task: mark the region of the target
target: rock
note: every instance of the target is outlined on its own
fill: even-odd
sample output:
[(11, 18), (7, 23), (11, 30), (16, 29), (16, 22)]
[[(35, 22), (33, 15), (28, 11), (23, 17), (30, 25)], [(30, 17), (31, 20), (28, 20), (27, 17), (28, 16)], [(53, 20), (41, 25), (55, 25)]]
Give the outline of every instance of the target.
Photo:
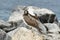
[(5, 28), (11, 26), (11, 24), (9, 24), (9, 23), (2, 20), (0, 20), (0, 28)]
[(5, 30), (3, 31), (8, 32), (14, 29), (13, 26), (11, 28), (11, 24), (2, 20), (0, 20), (0, 29)]
[(46, 38), (44, 39), (51, 40), (60, 40), (60, 32), (59, 34), (60, 30), (60, 29), (58, 25), (54, 23), (45, 23), (44, 25), (48, 28), (47, 35), (43, 36)]
[(5, 30), (3, 31), (8, 32), (16, 28), (17, 27), (13, 27), (9, 22), (6, 22), (2, 20), (0, 20), (0, 29)]
[(46, 40), (60, 40), (60, 34), (56, 33), (52, 33), (54, 34), (50, 34), (44, 35), (45, 39)]
[[(12, 15), (10, 17), (8, 21), (8, 23), (10, 23), (12, 25), (10, 26), (11, 28), (9, 29), (9, 28), (7, 28), (9, 30), (11, 29), (12, 31), (8, 32), (7, 35), (9, 35), (11, 37), (10, 40), (43, 40), (43, 39), (46, 39), (46, 40), (59, 40), (58, 38), (60, 38), (60, 36), (58, 36), (59, 35), (60, 29), (59, 29), (59, 26), (57, 25), (58, 24), (58, 20), (57, 21), (56, 14), (50, 10), (45, 8), (38, 8), (38, 7), (34, 7), (34, 6), (27, 6), (27, 7), (25, 6), (25, 7), (17, 7), (16, 9), (13, 10)], [(35, 28), (36, 27), (30, 26), (30, 25), (26, 25), (25, 20), (23, 19), (23, 15), (25, 10), (27, 10), (29, 13), (30, 15), (30, 17), (33, 16), (33, 18), (32, 19), (35, 18), (35, 14), (36, 14), (36, 16), (38, 17), (38, 19), (36, 19), (38, 22), (39, 25), (38, 24), (39, 28), (43, 29), (41, 30), (44, 34), (42, 34), (38, 31), (38, 28)], [(13, 27), (15, 30), (12, 30)], [(33, 23), (33, 24), (35, 24)], [(29, 22), (29, 21), (28, 21)], [(32, 21), (33, 22), (33, 21)], [(37, 27), (37, 26), (36, 26)], [(5, 28), (6, 29), (6, 28)], [(47, 31), (47, 32), (46, 31)], [(57, 34), (58, 34), (58, 35)], [(44, 37), (43, 37), (44, 36)]]
[(13, 11), (8, 21), (9, 22), (14, 21), (12, 22), (16, 22), (24, 18), (22, 17), (24, 13), (24, 11), (22, 7), (16, 7), (18, 8), (14, 9), (16, 11)]
[(60, 20), (59, 22), (59, 28), (60, 26)]
[(4, 32), (4, 31), (0, 29), (0, 40), (5, 40), (6, 36), (6, 32)]
[(12, 38), (8, 35), (7, 34), (7, 33), (1, 29), (0, 30), (0, 40), (10, 40)]
[(8, 33), (7, 33), (10, 37), (11, 35), (12, 40), (43, 40), (43, 36), (42, 35), (38, 35), (39, 31), (38, 33), (36, 32), (23, 27), (19, 27), (21, 28), (17, 28), (17, 29), (12, 31)]
[(0, 40), (6, 40), (10, 38), (6, 33), (6, 32), (0, 29)]
[(16, 7), (13, 11), (12, 9), (12, 13), (11, 16), (10, 16), (8, 21), (11, 25), (16, 27), (20, 25), (23, 21), (22, 22), (23, 18), (24, 10), (23, 10), (25, 6), (20, 6)]
[(25, 10), (27, 10), (29, 13), (30, 14), (34, 16), (36, 14), (39, 19), (41, 23), (56, 23), (57, 25), (58, 21), (56, 17), (56, 14), (50, 10), (45, 8), (40, 8), (32, 6), (29, 6), (25, 7), (27, 6), (19, 7), (19, 6), (15, 9), (13, 10), (16, 10), (12, 12), (12, 14), (9, 19), (8, 22), (12, 24), (12, 26), (16, 26), (21, 24), (18, 23), (21, 22), (22, 19), (24, 22), (23, 15)]
[(27, 25), (21, 20), (16, 22), (17, 24), (16, 26), (15, 22), (8, 22), (11, 23), (11, 26), (7, 28), (2, 29), (5, 30), (7, 32), (13, 31), (14, 30), (19, 27), (27, 27)]
[(23, 21), (22, 22), (23, 17), (22, 17), (24, 12), (23, 9), (25, 6), (20, 6), (16, 7), (16, 8), (12, 10), (12, 13), (7, 22), (11, 24), (11, 26), (7, 28), (2, 29), (5, 30), (7, 32), (11, 31), (15, 29), (19, 26), (21, 25), (22, 27)]
[(44, 25), (48, 28), (48, 32), (56, 33), (60, 31), (59, 26), (57, 24), (53, 23), (45, 23)]

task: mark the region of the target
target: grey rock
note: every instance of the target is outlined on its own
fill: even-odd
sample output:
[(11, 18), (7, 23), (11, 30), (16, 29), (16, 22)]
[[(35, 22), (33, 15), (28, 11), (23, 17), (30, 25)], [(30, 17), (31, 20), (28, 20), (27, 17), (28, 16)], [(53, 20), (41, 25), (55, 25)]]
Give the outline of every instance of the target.
[(9, 23), (2, 20), (0, 20), (0, 28), (4, 28), (9, 27), (12, 25), (10, 24)]
[[(0, 40), (11, 40), (12, 39), (5, 31), (5, 30), (0, 29)], [(8, 30), (8, 29), (7, 28), (7, 30)]]
[(13, 11), (10, 17), (9, 16), (8, 22), (12, 22), (10, 21), (15, 22), (22, 20), (23, 18), (24, 11), (23, 8), (22, 8), (18, 6), (18, 8), (17, 6), (15, 10), (17, 11)]
[(5, 40), (6, 36), (6, 32), (0, 29), (0, 40)]
[(4, 20), (0, 20), (0, 29), (5, 30), (3, 31), (8, 32), (16, 28), (17, 27), (13, 27), (9, 22), (5, 22)]
[(44, 25), (48, 28), (47, 35), (44, 35), (45, 39), (50, 40), (60, 40), (60, 36), (59, 31), (60, 33), (60, 29), (58, 25), (54, 23), (45, 23)]
[(59, 28), (60, 26), (60, 20), (59, 22)]
[(23, 18), (24, 10), (23, 10), (25, 6), (19, 6), (14, 9), (16, 11), (13, 11), (11, 15), (8, 20), (8, 21), (12, 26), (16, 26), (20, 25), (23, 21), (22, 22)]
[(16, 28), (14, 27), (9, 23), (4, 21), (5, 20), (0, 20), (0, 29), (5, 30), (3, 31), (8, 32), (14, 29)]
[(53, 23), (45, 23), (44, 25), (47, 27), (49, 32), (56, 33), (60, 31), (59, 26), (57, 24)]
[(6, 36), (5, 40), (12, 40), (12, 39), (7, 33)]

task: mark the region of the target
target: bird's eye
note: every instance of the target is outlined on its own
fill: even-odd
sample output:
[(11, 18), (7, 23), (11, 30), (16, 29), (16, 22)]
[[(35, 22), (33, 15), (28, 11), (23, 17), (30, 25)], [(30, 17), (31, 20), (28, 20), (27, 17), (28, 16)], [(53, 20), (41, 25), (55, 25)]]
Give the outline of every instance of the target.
[(24, 14), (28, 14), (28, 10), (27, 12), (25, 9)]

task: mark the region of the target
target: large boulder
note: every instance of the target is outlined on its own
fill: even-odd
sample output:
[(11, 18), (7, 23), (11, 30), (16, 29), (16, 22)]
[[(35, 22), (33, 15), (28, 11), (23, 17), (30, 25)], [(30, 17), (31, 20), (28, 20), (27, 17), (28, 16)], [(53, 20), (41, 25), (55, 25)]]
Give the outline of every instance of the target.
[[(47, 39), (46, 40), (50, 39), (49, 40), (58, 40), (58, 38), (60, 38), (60, 36), (58, 37), (60, 31), (60, 29), (59, 29), (58, 25), (56, 23), (58, 23), (58, 20), (57, 21), (56, 14), (50, 10), (45, 8), (38, 8), (38, 7), (34, 7), (34, 6), (27, 6), (27, 7), (22, 7), (22, 8), (21, 7), (18, 7), (18, 8), (13, 10), (12, 15), (10, 17), (8, 21), (12, 25), (11, 27), (15, 27), (16, 29), (7, 33), (11, 38), (10, 40), (43, 40), (44, 38), (42, 37), (42, 34), (38, 31), (38, 28), (36, 29), (35, 27), (28, 25), (25, 24), (25, 20), (23, 19), (23, 14), (24, 14), (25, 8), (30, 13), (30, 15), (36, 16), (34, 14), (36, 14), (38, 18), (37, 21), (39, 25), (38, 24), (39, 28), (43, 29), (41, 30), (43, 32), (45, 38), (46, 37)], [(32, 27), (30, 28), (30, 27)], [(28, 37), (30, 37), (28, 38)], [(58, 34), (58, 35), (57, 34)], [(57, 36), (57, 37), (56, 37)]]
[(39, 32), (33, 31), (24, 27), (20, 27), (16, 29), (8, 33), (7, 33), (12, 39), (10, 40), (43, 40), (44, 39), (42, 35), (39, 34)]

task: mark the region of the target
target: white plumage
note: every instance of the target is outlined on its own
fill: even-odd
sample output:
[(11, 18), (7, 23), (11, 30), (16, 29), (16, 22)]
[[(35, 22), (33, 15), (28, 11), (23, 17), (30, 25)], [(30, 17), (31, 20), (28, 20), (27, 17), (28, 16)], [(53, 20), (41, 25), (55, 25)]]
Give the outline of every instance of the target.
[(34, 11), (35, 10), (31, 7), (28, 7), (28, 11), (30, 15), (35, 16)]

